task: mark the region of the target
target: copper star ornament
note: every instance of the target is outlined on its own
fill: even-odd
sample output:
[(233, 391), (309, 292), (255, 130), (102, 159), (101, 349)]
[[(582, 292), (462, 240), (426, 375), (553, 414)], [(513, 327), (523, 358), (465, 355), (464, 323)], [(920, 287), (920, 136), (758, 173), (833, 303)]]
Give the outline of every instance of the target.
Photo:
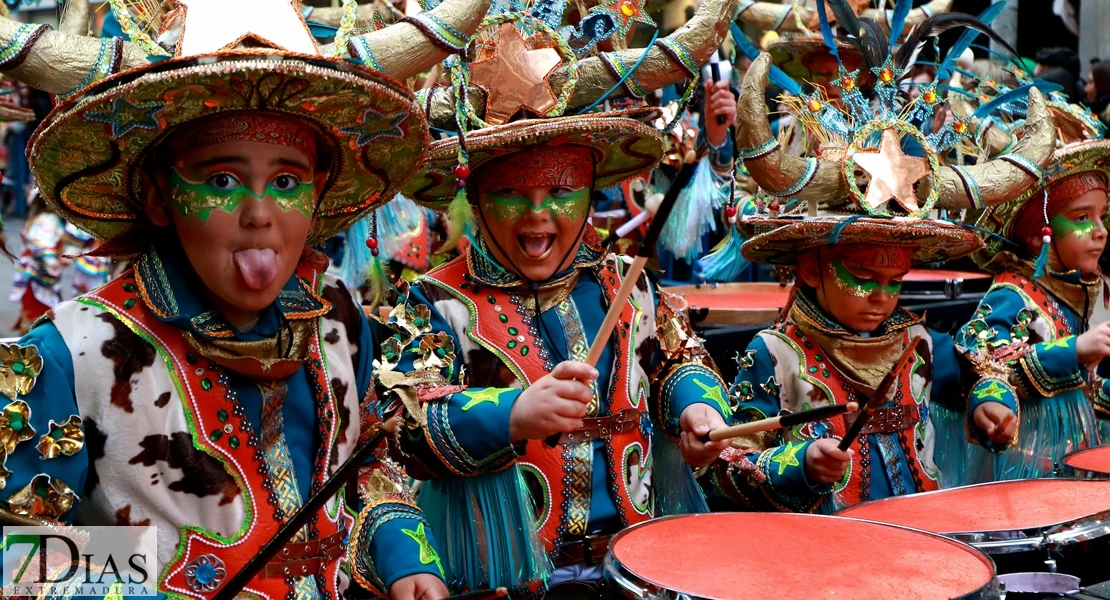
[(178, 56), (190, 56), (216, 53), (222, 50), (236, 47), (245, 39), (252, 38), (261, 43), (292, 52), (319, 56), (319, 50), (304, 20), (294, 6), (293, 0), (177, 0), (185, 9), (185, 26), (178, 48)]
[(877, 150), (857, 152), (854, 156), (855, 163), (869, 173), (871, 178), (864, 201), (869, 210), (876, 210), (892, 198), (909, 213), (914, 213), (920, 210), (914, 190), (913, 184), (931, 172), (927, 159), (907, 156), (902, 150), (897, 133), (894, 129), (883, 129), (880, 145)]
[(495, 125), (504, 123), (523, 108), (539, 115), (545, 115), (556, 105), (557, 99), (547, 78), (563, 60), (554, 48), (529, 49), (514, 24), (506, 23), (500, 26), (495, 56), (471, 64), (472, 83), (483, 88), (487, 92), (486, 121)]

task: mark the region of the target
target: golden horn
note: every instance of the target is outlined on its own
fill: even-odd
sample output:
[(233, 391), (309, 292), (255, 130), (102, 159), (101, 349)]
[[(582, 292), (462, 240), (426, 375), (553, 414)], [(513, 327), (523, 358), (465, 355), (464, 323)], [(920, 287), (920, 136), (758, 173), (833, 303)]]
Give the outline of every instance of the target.
[[(973, 117), (974, 109), (968, 99), (961, 94), (949, 92), (948, 103), (956, 117), (967, 120), (981, 148), (986, 152), (987, 156), (992, 158), (1010, 148), (1016, 143), (1015, 136), (1010, 132), (995, 126), (994, 120), (990, 120), (985, 131), (980, 133), (979, 129), (982, 125), (981, 120)], [(955, 88), (961, 88), (961, 76), (957, 71), (950, 80), (950, 85)]]
[[(997, 158), (981, 164), (963, 167), (962, 171), (970, 180), (972, 185), (978, 184), (982, 206), (990, 206), (1018, 197), (1031, 186), (1037, 184), (1037, 179), (1026, 170), (1003, 158)], [(1044, 98), (1040, 91), (1034, 88), (1030, 90), (1026, 118), (1021, 139), (1008, 155), (1019, 155), (1042, 170), (1046, 168), (1052, 159), (1056, 135)], [(963, 209), (975, 206), (967, 191), (967, 187), (961, 174), (951, 167), (944, 166), (935, 179), (923, 180), (918, 189), (918, 198), (927, 198), (934, 181), (940, 191), (935, 207), (943, 209)]]
[[(767, 78), (771, 64), (771, 55), (762, 52), (759, 57), (753, 62), (744, 79), (737, 107), (736, 147), (739, 156), (757, 154), (751, 158), (745, 158), (744, 163), (752, 177), (762, 189), (773, 195), (802, 185), (801, 189), (790, 194), (791, 198), (820, 201), (829, 204), (840, 204), (848, 199), (848, 188), (838, 163), (818, 159), (816, 170), (809, 176), (809, 161), (788, 155), (778, 146), (767, 121), (768, 110), (764, 98)], [(769, 147), (766, 152), (754, 152), (753, 148)], [(810, 180), (806, 184), (801, 184), (808, 175)]]
[[(745, 26), (759, 31), (794, 32), (803, 32), (798, 23), (808, 24), (815, 18), (816, 12), (812, 9), (800, 5), (782, 4), (767, 2), (743, 2), (733, 17)], [(793, 14), (796, 9), (798, 14)]]
[[(443, 47), (434, 42), (418, 27), (409, 22), (400, 22), (380, 30), (358, 36), (361, 41), (351, 40), (349, 47), (359, 45), (368, 48), (379, 70), (396, 78), (403, 80), (421, 73), (446, 57), (448, 53)], [(477, 29), (488, 11), (491, 0), (445, 0), (428, 14), (452, 29), (469, 37)], [(419, 43), (412, 42), (421, 39)]]
[[(101, 48), (101, 39), (67, 34), (59, 31), (45, 30), (33, 40), (24, 52), (26, 56), (23, 61), (9, 61), (10, 66), (0, 66), (5, 74), (23, 83), (54, 94), (66, 95), (80, 88), (95, 67)], [(0, 47), (14, 47), (23, 42), (16, 39), (27, 35), (27, 30), (22, 28), (23, 24), (0, 16)], [(125, 70), (147, 64), (147, 54), (136, 44), (124, 41), (120, 58), (119, 71)]]
[(89, 32), (88, 24), (89, 14), (88, 2), (67, 2), (64, 4), (63, 13), (59, 24), (58, 31), (67, 35), (78, 36), (87, 36)]
[[(730, 18), (738, 0), (705, 0), (693, 18), (665, 39), (687, 50), (694, 64), (703, 65), (722, 43), (728, 33)], [(644, 52), (649, 53), (631, 77), (647, 93), (688, 78), (688, 72), (657, 45), (644, 49), (629, 49), (607, 54), (630, 68), (639, 61)], [(579, 107), (588, 105), (600, 98), (616, 85), (618, 81), (601, 57), (591, 57), (577, 62), (577, 83), (573, 94), (568, 103), (568, 107)], [(552, 89), (560, 90), (567, 77), (567, 67), (563, 66), (550, 77)], [(625, 95), (624, 85), (610, 97), (621, 97)]]

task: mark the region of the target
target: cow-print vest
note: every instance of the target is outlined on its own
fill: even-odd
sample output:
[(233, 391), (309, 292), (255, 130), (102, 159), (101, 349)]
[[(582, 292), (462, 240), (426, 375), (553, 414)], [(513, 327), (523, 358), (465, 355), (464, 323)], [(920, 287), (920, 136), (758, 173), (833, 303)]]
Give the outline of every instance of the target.
[[(84, 425), (91, 462), (75, 521), (84, 525), (149, 525), (158, 527), (159, 591), (174, 597), (204, 598), (211, 593), (197, 587), (194, 575), (198, 561), (219, 561), (227, 578), (235, 574), (277, 530), (280, 525), (264, 482), (262, 455), (250, 441), (249, 427), (228, 398), (227, 379), (211, 361), (193, 354), (178, 329), (156, 319), (137, 296), (130, 271), (91, 294), (58, 306), (50, 316), (72, 354), (75, 392)], [(358, 308), (341, 282), (314, 272), (300, 273), (334, 308), (316, 320), (307, 368), (324, 389), (331, 422), (318, 423), (322, 444), (327, 444), (326, 473), (313, 473), (314, 488), (352, 454), (359, 435), (359, 401), (355, 369), (361, 325)], [(312, 521), (313, 538), (318, 539), (350, 529), (351, 518), (342, 505), (342, 492)], [(347, 585), (347, 576), (338, 568), (346, 559), (343, 551), (316, 574), (324, 598), (338, 598)], [(283, 598), (290, 592), (293, 579), (256, 577), (245, 590), (263, 598)]]

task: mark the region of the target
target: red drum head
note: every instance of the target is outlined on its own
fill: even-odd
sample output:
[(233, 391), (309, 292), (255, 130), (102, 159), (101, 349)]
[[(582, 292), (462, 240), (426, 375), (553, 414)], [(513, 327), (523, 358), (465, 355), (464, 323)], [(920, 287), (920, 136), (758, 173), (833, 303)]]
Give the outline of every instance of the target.
[(859, 520), (808, 514), (770, 513), (715, 513), (657, 519), (625, 530), (614, 538), (607, 563), (609, 574), (695, 597), (723, 600), (751, 600), (792, 598), (850, 598), (858, 600), (973, 598), (994, 585), (994, 564), (987, 556), (966, 545), (934, 534)]
[(945, 534), (1046, 530), (1064, 524), (1079, 522), (1110, 511), (1110, 481), (1063, 479), (1037, 479), (1003, 481), (878, 500), (846, 508), (836, 515), (890, 523)]
[(1089, 474), (1096, 474), (1104, 476), (1110, 476), (1110, 446), (1098, 446), (1078, 451), (1067, 455), (1063, 459), (1063, 463), (1073, 469)]

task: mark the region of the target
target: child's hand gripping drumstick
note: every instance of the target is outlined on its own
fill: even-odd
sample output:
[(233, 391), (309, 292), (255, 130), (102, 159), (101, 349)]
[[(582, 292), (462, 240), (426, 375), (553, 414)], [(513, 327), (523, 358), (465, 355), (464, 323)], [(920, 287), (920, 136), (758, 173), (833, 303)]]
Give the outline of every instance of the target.
[(860, 406), (855, 401), (842, 405), (833, 405), (759, 420), (732, 426), (716, 429), (701, 437), (702, 441), (717, 441), (735, 438), (761, 432), (787, 428), (796, 425), (830, 418), (847, 413), (855, 413)]

